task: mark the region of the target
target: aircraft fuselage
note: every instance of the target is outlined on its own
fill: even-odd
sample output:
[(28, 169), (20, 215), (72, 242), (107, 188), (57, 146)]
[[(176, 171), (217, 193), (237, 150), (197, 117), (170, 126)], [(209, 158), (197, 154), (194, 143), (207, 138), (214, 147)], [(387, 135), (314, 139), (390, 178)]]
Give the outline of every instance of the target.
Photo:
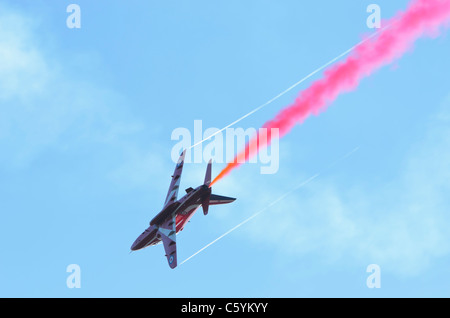
[(182, 230), (186, 224), (194, 214), (201, 204), (203, 198), (211, 193), (211, 189), (205, 185), (201, 185), (194, 189), (189, 188), (187, 193), (183, 197), (167, 206), (150, 221), (150, 225), (134, 242), (131, 247), (133, 251), (141, 249), (151, 245), (155, 245), (161, 242), (161, 236), (158, 231), (159, 226), (176, 215), (176, 233)]

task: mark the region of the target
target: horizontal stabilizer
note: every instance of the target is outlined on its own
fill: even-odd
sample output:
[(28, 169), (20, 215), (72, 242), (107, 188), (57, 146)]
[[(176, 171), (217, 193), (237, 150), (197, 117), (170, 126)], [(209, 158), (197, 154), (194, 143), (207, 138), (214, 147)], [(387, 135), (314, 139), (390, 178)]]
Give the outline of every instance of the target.
[(230, 203), (236, 200), (236, 198), (229, 197), (213, 194), (211, 194), (209, 202), (210, 205), (214, 205), (225, 204)]
[(208, 193), (202, 198), (202, 202), (201, 202), (204, 215), (207, 215), (208, 213), (210, 201), (211, 194), (211, 190), (212, 189), (208, 188)]
[(208, 214), (209, 206), (209, 202), (206, 200), (202, 202), (202, 207), (204, 215), (207, 215)]

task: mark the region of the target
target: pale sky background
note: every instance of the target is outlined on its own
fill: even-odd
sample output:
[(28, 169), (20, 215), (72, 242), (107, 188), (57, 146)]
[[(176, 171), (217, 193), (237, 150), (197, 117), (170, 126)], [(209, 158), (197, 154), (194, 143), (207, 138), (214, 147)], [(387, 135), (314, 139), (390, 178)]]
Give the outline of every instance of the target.
[[(374, 1), (171, 1), (20, 1), (0, 1), (0, 262), (0, 297), (369, 297), (450, 296), (450, 105), (450, 39), (447, 31), (434, 39), (420, 39), (412, 50), (400, 60), (363, 80), (357, 90), (342, 96), (324, 113), (309, 119), (281, 140), (279, 171), (272, 175), (262, 175), (258, 164), (244, 165), (216, 185), (212, 192), (238, 198), (233, 204), (211, 207), (207, 218), (200, 210), (177, 238), (179, 263), (304, 180), (320, 172), (316, 179), (174, 270), (168, 267), (162, 244), (129, 254), (129, 247), (163, 205), (174, 166), (169, 154), (176, 143), (169, 138), (176, 127), (192, 129), (196, 119), (202, 120), (204, 129), (228, 124), (280, 92), (358, 42), (368, 32), (366, 7)], [(257, 128), (296, 97), (320, 73), (270, 105), (239, 123), (236, 127)], [(180, 188), (201, 185), (206, 164), (185, 164)], [(81, 7), (81, 29), (68, 29), (66, 7), (73, 2)], [(78, 264), (81, 269), (81, 289), (68, 289), (66, 283), (68, 264)], [(368, 264), (378, 264), (381, 269), (381, 289), (369, 289), (366, 284)], [(377, 1), (386, 20), (407, 5), (407, 1)], [(350, 156), (324, 169), (356, 147), (360, 148)], [(212, 171), (215, 176), (224, 165), (215, 164)]]

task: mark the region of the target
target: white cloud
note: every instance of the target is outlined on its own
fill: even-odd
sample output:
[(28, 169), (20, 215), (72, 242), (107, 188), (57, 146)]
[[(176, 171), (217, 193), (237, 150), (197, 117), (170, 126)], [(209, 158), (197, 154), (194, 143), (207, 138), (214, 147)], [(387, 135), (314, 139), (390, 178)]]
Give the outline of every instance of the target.
[(117, 142), (119, 137), (139, 131), (142, 127), (138, 121), (126, 114), (126, 100), (123, 96), (92, 81), (71, 79), (73, 72), (64, 66), (64, 61), (59, 59), (58, 53), (53, 50), (51, 56), (46, 53), (47, 47), (40, 40), (37, 21), (3, 6), (0, 15), (0, 145), (1, 149), (0, 162), (10, 168), (26, 167), (45, 150), (53, 147), (62, 150), (67, 149), (80, 143), (110, 143)]
[(49, 67), (40, 53), (35, 46), (32, 35), (29, 30), (33, 25), (32, 21), (16, 13), (3, 9), (0, 18), (0, 99), (3, 102), (15, 97), (23, 99), (31, 95), (38, 94), (42, 91), (43, 87), (47, 82), (49, 74)]

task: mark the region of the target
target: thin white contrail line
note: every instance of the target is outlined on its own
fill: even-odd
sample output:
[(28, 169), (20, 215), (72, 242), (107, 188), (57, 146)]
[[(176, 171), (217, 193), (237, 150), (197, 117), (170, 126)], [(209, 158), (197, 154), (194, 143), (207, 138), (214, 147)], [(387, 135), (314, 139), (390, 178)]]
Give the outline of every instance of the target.
[(326, 167), (326, 168), (310, 177), (279, 197), (273, 201), (271, 203), (240, 223), (235, 226), (214, 240), (183, 261), (179, 265), (179, 266), (186, 262), (201, 252), (221, 239), (235, 230), (248, 222), (277, 203), (281, 201), (294, 192), (300, 188), (304, 186), (318, 177), (321, 173), (337, 164), (339, 162), (347, 158), (359, 149), (359, 147), (357, 147), (352, 150)]
[(263, 108), (287, 93), (317, 73), (321, 71), (338, 60), (352, 51), (367, 41), (374, 37), (379, 33), (389, 27), (391, 25), (387, 25), (379, 29), (369, 36), (363, 40), (353, 46), (344, 52), (340, 54), (331, 60), (315, 70), (292, 85), (271, 99), (234, 121), (226, 126), (194, 144), (187, 149), (193, 148), (221, 132), (226, 129), (232, 126), (256, 112)]

